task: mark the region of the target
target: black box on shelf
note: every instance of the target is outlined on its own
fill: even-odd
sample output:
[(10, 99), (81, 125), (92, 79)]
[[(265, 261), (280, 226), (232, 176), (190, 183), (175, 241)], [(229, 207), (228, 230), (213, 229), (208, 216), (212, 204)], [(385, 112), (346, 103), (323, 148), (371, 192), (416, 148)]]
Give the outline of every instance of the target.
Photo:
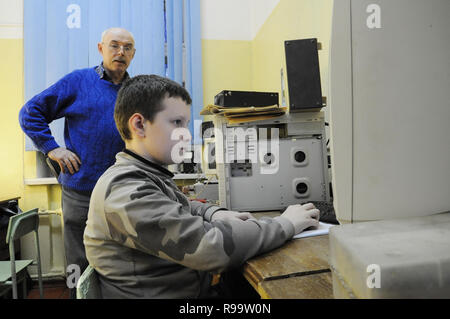
[(264, 92), (242, 91), (224, 90), (216, 95), (214, 99), (214, 104), (218, 106), (227, 107), (248, 107), (253, 106), (257, 107), (266, 106), (279, 105), (277, 92)]

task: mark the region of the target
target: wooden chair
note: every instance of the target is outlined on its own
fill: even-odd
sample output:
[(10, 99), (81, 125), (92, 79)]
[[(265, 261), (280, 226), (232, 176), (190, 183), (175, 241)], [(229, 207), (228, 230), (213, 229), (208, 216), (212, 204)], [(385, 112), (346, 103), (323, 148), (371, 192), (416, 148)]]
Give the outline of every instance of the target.
[[(26, 288), (26, 283), (27, 267), (32, 264), (37, 265), (40, 296), (43, 299), (43, 290), (40, 255), (38, 229), (39, 225), (39, 221), (38, 208), (15, 215), (10, 217), (6, 237), (6, 243), (9, 244), (10, 260), (8, 261), (0, 261), (0, 295), (2, 295), (9, 291), (12, 286), (13, 298), (18, 299), (17, 284), (22, 282), (23, 286), (23, 297), (26, 298), (27, 289)], [(31, 232), (34, 232), (35, 236), (36, 257), (36, 261), (32, 260), (15, 260), (15, 252), (14, 241)]]

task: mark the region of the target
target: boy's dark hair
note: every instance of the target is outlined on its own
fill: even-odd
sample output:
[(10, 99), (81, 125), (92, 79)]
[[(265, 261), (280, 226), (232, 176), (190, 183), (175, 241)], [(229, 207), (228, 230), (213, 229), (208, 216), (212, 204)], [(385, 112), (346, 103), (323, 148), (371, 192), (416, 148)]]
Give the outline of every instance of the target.
[(192, 101), (190, 96), (186, 89), (173, 80), (156, 75), (138, 75), (127, 80), (123, 83), (118, 93), (115, 105), (114, 117), (117, 128), (123, 140), (131, 140), (131, 133), (128, 126), (128, 119), (135, 113), (141, 113), (145, 119), (152, 122), (158, 112), (162, 111), (164, 107), (162, 103), (164, 98), (175, 97), (179, 97), (185, 102), (190, 105)]

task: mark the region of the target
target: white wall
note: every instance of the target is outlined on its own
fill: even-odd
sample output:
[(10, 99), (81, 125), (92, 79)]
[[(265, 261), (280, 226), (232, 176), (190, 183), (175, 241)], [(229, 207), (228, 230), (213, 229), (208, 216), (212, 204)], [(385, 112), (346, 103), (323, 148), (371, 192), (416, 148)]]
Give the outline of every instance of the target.
[(281, 0), (250, 0), (250, 11), (251, 33), (252, 39), (254, 39), (262, 25), (263, 25), (274, 9)]
[(259, 30), (280, 0), (201, 0), (202, 39), (213, 40), (240, 40), (249, 41), (253, 40)]
[(251, 40), (250, 11), (250, 0), (201, 0), (201, 9), (202, 39), (213, 40)]
[(6, 39), (23, 38), (23, 0), (0, 0), (0, 38)]

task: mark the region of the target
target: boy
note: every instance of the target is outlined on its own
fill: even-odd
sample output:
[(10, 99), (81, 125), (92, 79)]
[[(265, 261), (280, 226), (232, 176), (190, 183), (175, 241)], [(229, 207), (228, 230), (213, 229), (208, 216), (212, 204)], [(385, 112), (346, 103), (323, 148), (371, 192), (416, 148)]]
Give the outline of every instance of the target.
[(128, 80), (119, 91), (114, 114), (116, 124), (126, 146), (124, 151), (117, 154), (116, 163), (105, 172), (98, 181), (92, 194), (84, 240), (88, 262), (98, 272), (103, 298), (208, 298), (214, 296), (211, 286), (212, 273), (218, 273), (237, 267), (250, 258), (278, 247), (304, 229), (318, 226), (319, 211), (311, 204), (289, 206), (281, 216), (256, 220), (248, 213), (233, 212), (213, 205), (188, 200), (172, 180), (173, 175), (165, 166), (174, 163), (174, 148), (188, 142), (190, 137), (173, 139), (180, 130), (187, 131), (190, 115), (191, 98), (185, 89), (171, 80), (154, 75), (141, 75)]

